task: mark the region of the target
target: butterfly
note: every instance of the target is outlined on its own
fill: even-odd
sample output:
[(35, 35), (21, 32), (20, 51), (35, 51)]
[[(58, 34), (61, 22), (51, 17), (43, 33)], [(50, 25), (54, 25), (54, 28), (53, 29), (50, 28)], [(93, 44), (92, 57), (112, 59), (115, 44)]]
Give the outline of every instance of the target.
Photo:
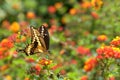
[(50, 40), (48, 31), (43, 24), (42, 26), (41, 26), (37, 29), (36, 29), (32, 26), (30, 27), (31, 35), (31, 43), (26, 46), (25, 49), (20, 50), (18, 51), (23, 51), (27, 56), (32, 55), (36, 53), (41, 53), (48, 52), (49, 46), (49, 42)]

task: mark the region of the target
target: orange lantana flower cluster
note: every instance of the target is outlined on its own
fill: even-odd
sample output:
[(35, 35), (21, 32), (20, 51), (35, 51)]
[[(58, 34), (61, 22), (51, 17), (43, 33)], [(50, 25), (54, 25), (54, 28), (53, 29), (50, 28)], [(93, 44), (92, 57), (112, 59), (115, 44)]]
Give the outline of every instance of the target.
[(15, 33), (8, 37), (8, 39), (12, 42), (17, 42), (15, 43), (24, 42), (26, 41), (26, 36), (24, 36), (19, 33), (17, 33), (19, 34)]
[(91, 3), (88, 1), (84, 1), (81, 5), (82, 8), (90, 8), (91, 7)]
[(49, 60), (44, 58), (40, 60), (39, 61), (38, 63), (42, 65), (50, 65), (52, 62), (52, 60)]
[(30, 68), (27, 72), (29, 74), (34, 74), (39, 75), (41, 70), (41, 66), (38, 64), (36, 64)]
[(98, 55), (97, 54), (97, 58), (101, 59), (106, 58), (120, 58), (120, 48), (116, 46), (119, 46), (120, 44), (120, 37), (117, 36), (117, 37), (113, 39), (110, 43), (110, 46), (103, 46), (99, 48), (96, 50)]
[(34, 19), (36, 17), (35, 13), (31, 11), (32, 12), (27, 12), (26, 17), (29, 19)]
[(78, 53), (82, 55), (90, 55), (90, 49), (82, 46), (80, 46), (76, 49), (77, 53)]
[(13, 22), (10, 26), (10, 30), (15, 33), (19, 31), (20, 29), (20, 24), (17, 22)]
[(85, 63), (84, 68), (85, 72), (86, 70), (87, 72), (92, 70), (97, 64), (97, 59), (95, 58), (89, 58)]
[(19, 39), (19, 34), (15, 33), (13, 34), (7, 38), (4, 38), (0, 43), (0, 59), (4, 58), (10, 55), (14, 56), (15, 57), (17, 53), (14, 48), (14, 43), (17, 42), (25, 42), (26, 41), (26, 37), (24, 36), (20, 36), (21, 38), (20, 37)]
[(8, 49), (13, 47), (13, 43), (8, 39), (3, 39), (0, 44), (1, 47), (8, 48)]
[(99, 35), (97, 38), (98, 41), (106, 41), (108, 39), (106, 35)]
[(116, 46), (120, 46), (120, 37), (118, 35), (117, 37), (113, 39), (110, 43), (112, 45)]
[(120, 49), (116, 47), (112, 46), (105, 46), (101, 47), (97, 49), (97, 55), (98, 53), (97, 57), (100, 59), (107, 58), (120, 58)]
[(95, 10), (99, 10), (103, 4), (103, 1), (101, 0), (92, 0), (91, 3)]
[[(7, 39), (3, 39), (0, 43), (0, 59), (1, 59), (11, 54), (11, 52), (9, 51), (14, 45), (10, 40), (6, 38)], [(14, 53), (14, 52), (13, 51), (13, 53)]]
[(88, 76), (87, 75), (83, 75), (80, 79), (81, 80), (88, 80)]
[(99, 17), (99, 15), (95, 12), (91, 12), (91, 16), (95, 19), (98, 19)]

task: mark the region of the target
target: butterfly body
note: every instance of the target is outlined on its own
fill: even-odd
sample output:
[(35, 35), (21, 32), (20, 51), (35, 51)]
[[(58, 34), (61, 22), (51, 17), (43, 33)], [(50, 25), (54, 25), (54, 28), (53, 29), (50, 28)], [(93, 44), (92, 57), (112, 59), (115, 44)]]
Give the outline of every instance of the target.
[(21, 50), (24, 51), (27, 56), (32, 55), (36, 53), (41, 53), (48, 52), (49, 46), (49, 34), (46, 28), (44, 28), (46, 27), (42, 25), (39, 29), (36, 29), (32, 27), (30, 27), (31, 33), (31, 43), (26, 46), (25, 49)]

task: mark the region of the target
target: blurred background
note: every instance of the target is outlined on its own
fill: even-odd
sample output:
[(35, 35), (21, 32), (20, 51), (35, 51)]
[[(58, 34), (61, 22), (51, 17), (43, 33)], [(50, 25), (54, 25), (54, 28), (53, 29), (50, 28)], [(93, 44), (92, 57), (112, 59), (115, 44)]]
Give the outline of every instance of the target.
[[(24, 48), (26, 43), (30, 43), (30, 35), (29, 28), (31, 25), (35, 27), (36, 28), (40, 27), (41, 25), (45, 25), (47, 28), (49, 32), (50, 36), (50, 56), (52, 57), (53, 61), (52, 65), (51, 66), (55, 73), (55, 74), (59, 73), (62, 75), (66, 76), (71, 80), (103, 80), (102, 76), (94, 75), (97, 74), (96, 64), (96, 60), (94, 60), (97, 54), (96, 49), (102, 45), (109, 44), (112, 39), (120, 34), (120, 26), (119, 28), (120, 22), (120, 13), (119, 15), (120, 5), (119, 0), (114, 0), (116, 1), (110, 0), (57, 0), (0, 0), (0, 80), (31, 80), (33, 79), (29, 79), (25, 72), (27, 68), (33, 59), (34, 62), (33, 56), (27, 56), (24, 54), (15, 51), (17, 50), (15, 49)], [(93, 65), (89, 65), (85, 66), (86, 62), (86, 61)], [(109, 75), (115, 76), (113, 74), (109, 73), (108, 78), (112, 76)]]

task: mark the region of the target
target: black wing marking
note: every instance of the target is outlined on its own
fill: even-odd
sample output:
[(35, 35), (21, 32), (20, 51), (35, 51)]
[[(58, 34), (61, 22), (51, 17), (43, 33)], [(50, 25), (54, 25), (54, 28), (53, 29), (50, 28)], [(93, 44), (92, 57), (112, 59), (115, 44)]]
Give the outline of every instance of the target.
[(46, 47), (47, 51), (49, 48), (49, 42), (50, 40), (48, 31), (43, 24), (42, 26), (38, 28), (38, 30), (41, 36), (43, 37)]

